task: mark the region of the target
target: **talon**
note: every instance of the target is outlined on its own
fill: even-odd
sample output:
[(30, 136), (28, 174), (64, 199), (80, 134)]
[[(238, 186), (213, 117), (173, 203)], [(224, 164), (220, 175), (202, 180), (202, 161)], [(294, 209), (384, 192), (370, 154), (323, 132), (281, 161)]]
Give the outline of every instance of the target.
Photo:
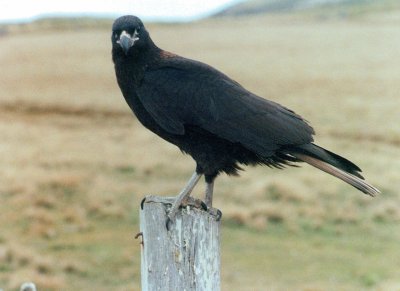
[(185, 207), (190, 206), (195, 208), (205, 210), (203, 211), (208, 211), (209, 209), (209, 208), (206, 203), (199, 199), (194, 198), (190, 196), (189, 196), (185, 198), (185, 199), (180, 206), (181, 207)]
[(141, 202), (140, 205), (142, 210), (143, 210), (144, 204), (146, 200), (146, 197), (144, 197)]
[(213, 207), (209, 208), (208, 212), (214, 217), (215, 217), (215, 218), (217, 222), (221, 220), (222, 216), (222, 213), (219, 209), (215, 208), (211, 208)]
[(172, 225), (172, 221), (168, 216), (166, 222), (166, 227), (167, 231), (170, 231)]
[(208, 211), (208, 207), (206, 203), (202, 201), (201, 202), (200, 204), (201, 206), (204, 211)]
[(218, 208), (217, 211), (217, 216), (216, 221), (220, 221), (222, 217), (222, 213)]

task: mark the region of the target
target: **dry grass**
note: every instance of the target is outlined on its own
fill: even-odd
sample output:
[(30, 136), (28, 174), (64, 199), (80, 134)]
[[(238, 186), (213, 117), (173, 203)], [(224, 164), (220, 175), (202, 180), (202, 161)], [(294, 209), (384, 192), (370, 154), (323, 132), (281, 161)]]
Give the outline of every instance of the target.
[[(252, 91), (281, 103), (305, 116), (316, 127), (318, 143), (350, 158), (362, 167), (367, 178), (384, 192), (380, 197), (372, 199), (334, 179), (309, 167), (282, 171), (263, 168), (247, 169), (240, 179), (222, 176), (217, 180), (215, 204), (224, 213), (223, 268), (223, 285), (225, 290), (263, 290), (267, 286), (274, 290), (343, 290), (366, 289), (389, 290), (398, 283), (398, 237), (400, 173), (399, 71), (400, 65), (400, 32), (397, 25), (389, 21), (354, 20), (347, 22), (317, 22), (286, 18), (230, 20), (215, 20), (183, 25), (149, 25), (153, 38), (161, 47), (209, 63), (230, 75)], [(177, 192), (195, 166), (190, 157), (182, 156), (178, 150), (147, 131), (132, 117), (116, 85), (110, 54), (109, 31), (83, 29), (79, 31), (30, 31), (26, 33), (12, 33), (0, 39), (1, 76), (0, 81), (0, 213), (0, 287), (11, 289), (28, 280), (34, 280), (42, 290), (79, 289), (114, 290), (139, 289), (139, 245), (132, 239), (137, 227), (138, 204), (145, 193), (172, 194)], [(196, 192), (200, 197), (203, 189), (199, 187)]]

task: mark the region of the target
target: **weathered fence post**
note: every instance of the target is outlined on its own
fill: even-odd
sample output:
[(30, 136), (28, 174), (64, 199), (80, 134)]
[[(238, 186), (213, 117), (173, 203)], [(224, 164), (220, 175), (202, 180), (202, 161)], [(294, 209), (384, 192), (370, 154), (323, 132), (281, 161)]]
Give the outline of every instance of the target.
[(175, 291), (180, 290), (209, 290), (216, 291), (220, 290), (220, 223), (215, 216), (203, 210), (190, 207), (180, 209), (169, 231), (166, 228), (167, 210), (171, 205), (162, 202), (165, 198), (153, 196), (148, 196), (143, 204), (143, 209), (140, 214), (140, 227), (142, 234), (141, 275), (142, 291), (167, 290)]

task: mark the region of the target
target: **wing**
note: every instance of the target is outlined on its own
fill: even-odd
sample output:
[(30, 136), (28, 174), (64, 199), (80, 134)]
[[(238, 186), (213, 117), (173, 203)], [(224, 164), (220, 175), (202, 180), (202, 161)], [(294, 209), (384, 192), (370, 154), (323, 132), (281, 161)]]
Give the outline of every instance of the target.
[(267, 156), (273, 154), (275, 150), (284, 146), (305, 144), (312, 141), (313, 129), (300, 116), (276, 103), (257, 96), (248, 91), (225, 75), (207, 65), (185, 59), (179, 63), (147, 72), (140, 86), (137, 90), (137, 94), (146, 109), (159, 125), (165, 130), (173, 134), (183, 135), (185, 131), (185, 125), (192, 125), (197, 126), (215, 135), (235, 143), (239, 143), (261, 155)]

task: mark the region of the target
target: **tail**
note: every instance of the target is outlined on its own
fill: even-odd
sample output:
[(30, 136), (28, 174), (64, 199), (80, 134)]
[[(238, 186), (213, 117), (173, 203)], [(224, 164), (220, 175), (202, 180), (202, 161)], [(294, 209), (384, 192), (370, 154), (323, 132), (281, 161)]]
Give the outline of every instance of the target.
[(364, 193), (374, 197), (380, 192), (379, 190), (365, 181), (363, 176), (360, 174), (361, 170), (360, 168), (350, 161), (336, 154), (322, 148), (314, 144), (312, 143), (289, 149), (290, 154), (298, 159), (307, 163), (346, 182)]

